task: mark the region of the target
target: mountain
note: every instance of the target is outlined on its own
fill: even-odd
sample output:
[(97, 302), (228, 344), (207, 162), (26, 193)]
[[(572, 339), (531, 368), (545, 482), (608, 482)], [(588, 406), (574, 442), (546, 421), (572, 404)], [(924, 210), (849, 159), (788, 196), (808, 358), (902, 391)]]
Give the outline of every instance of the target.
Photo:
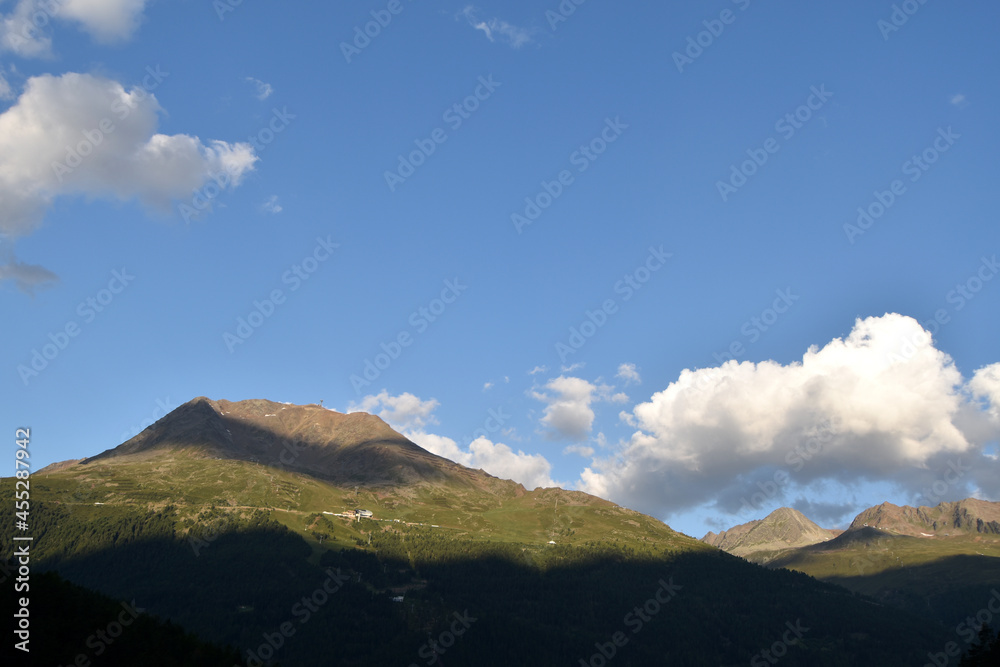
[(789, 508), (779, 508), (763, 519), (751, 521), (734, 527), (717, 534), (710, 532), (703, 537), (701, 541), (738, 556), (746, 556), (763, 551), (775, 551), (814, 544), (828, 540), (837, 535), (837, 531), (823, 529), (796, 510)]
[[(292, 517), (323, 511), (338, 513), (351, 507), (373, 510), (379, 519), (438, 524), (465, 536), (517, 538), (541, 544), (609, 538), (643, 542), (653, 537), (690, 548), (698, 543), (652, 518), (591, 495), (559, 489), (526, 490), (523, 485), (474, 470), (431, 453), (413, 443), (376, 416), (365, 413), (342, 414), (316, 405), (298, 406), (256, 399), (234, 402), (199, 397), (185, 403), (122, 445), (81, 461), (58, 466), (59, 479), (75, 478), (77, 496), (83, 491), (86, 501), (138, 505), (156, 496), (169, 497), (184, 515), (203, 505), (275, 508), (283, 513), (278, 519), (294, 529)], [(335, 541), (353, 544), (349, 530)]]
[(424, 450), (395, 431), (379, 417), (365, 413), (342, 414), (316, 405), (296, 406), (263, 400), (232, 402), (199, 397), (179, 407), (133, 438), (114, 449), (84, 460), (84, 464), (126, 457), (136, 460), (169, 452), (184, 452), (190, 455), (247, 461), (304, 473), (339, 484), (357, 484), (369, 487), (460, 483), (488, 488), (494, 478), (481, 471), (474, 471)]
[(1000, 535), (1000, 503), (974, 499), (966, 499), (956, 502), (943, 502), (934, 507), (897, 506), (887, 502), (867, 509), (857, 515), (849, 528), (855, 530), (867, 526), (895, 534), (917, 537), (944, 537), (968, 534)]
[[(765, 519), (744, 524), (718, 534), (708, 533), (702, 541), (770, 568), (795, 570), (873, 598), (882, 602), (954, 627), (978, 607), (970, 608), (970, 600), (987, 599), (1000, 581), (1000, 503), (967, 499), (955, 502), (944, 502), (934, 507), (902, 507), (886, 503), (866, 509), (857, 515), (847, 530), (839, 534), (828, 530), (826, 539), (819, 539), (816, 532), (802, 536), (800, 545), (772, 538), (781, 530), (773, 525), (775, 516), (790, 517), (794, 511), (787, 508), (777, 510)], [(786, 519), (781, 525), (792, 537), (796, 536), (796, 524)]]
[[(135, 437), (97, 455), (52, 466), (31, 476), (32, 573), (56, 572), (75, 585), (137, 605), (217, 646), (235, 647), (250, 665), (332, 665), (451, 664), (502, 665), (599, 664), (616, 656), (615, 665), (673, 664), (684, 665), (760, 663), (776, 645), (783, 651), (782, 665), (862, 665), (915, 664), (949, 640), (948, 630), (931, 621), (796, 572), (764, 568), (676, 532), (659, 520), (584, 493), (553, 488), (532, 490), (428, 453), (373, 415), (337, 413), (315, 405), (297, 406), (260, 400), (232, 402), (199, 398), (184, 404)], [(762, 542), (807, 534), (809, 527), (790, 514), (779, 529), (759, 530)], [(0, 504), (0, 556), (12, 556), (13, 503)], [(66, 647), (68, 653), (98, 659), (86, 644)], [(13, 497), (15, 479), (2, 478), (0, 494)], [(369, 518), (346, 516), (351, 509), (369, 509)]]

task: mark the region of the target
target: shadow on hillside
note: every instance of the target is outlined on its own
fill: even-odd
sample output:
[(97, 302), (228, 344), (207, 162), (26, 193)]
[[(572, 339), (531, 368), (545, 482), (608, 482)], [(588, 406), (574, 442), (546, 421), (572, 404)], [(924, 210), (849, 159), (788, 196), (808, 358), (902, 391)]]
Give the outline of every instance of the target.
[[(180, 664), (189, 667), (240, 667), (245, 664), (237, 650), (207, 644), (177, 625), (154, 617), (128, 600), (116, 600), (66, 581), (53, 571), (30, 574), (29, 620), (27, 654), (8, 646), (8, 665), (29, 664), (50, 667), (56, 665), (99, 665), (103, 667), (175, 667)], [(10, 580), (4, 580), (0, 586), (0, 601), (4, 609), (17, 610), (15, 598), (23, 596), (25, 591), (15, 591)], [(15, 641), (23, 641), (24, 637), (18, 637)]]
[(868, 595), (880, 601), (938, 621), (944, 625), (953, 628), (969, 616), (973, 616), (990, 601), (993, 591), (1000, 589), (1000, 558), (975, 555), (953, 555), (920, 565), (895, 567), (875, 574), (846, 577), (829, 577), (824, 580)]
[[(600, 658), (614, 654), (614, 665), (708, 665), (745, 664), (767, 649), (785, 665), (861, 665), (919, 664), (951, 638), (945, 629), (795, 572), (769, 570), (717, 551), (641, 558), (604, 548), (544, 547), (412, 537), (401, 548), (385, 542), (380, 553), (359, 549), (326, 552), (319, 567), (306, 561), (311, 548), (300, 536), (272, 523), (194, 542), (175, 537), (160, 514), (122, 530), (113, 525), (100, 527), (111, 547), (79, 553), (39, 553), (36, 569), (55, 569), (71, 581), (121, 600), (129, 600), (214, 642), (233, 645), (286, 665), (555, 665), (604, 664)], [(47, 536), (51, 546), (74, 539), (73, 529), (64, 521)]]

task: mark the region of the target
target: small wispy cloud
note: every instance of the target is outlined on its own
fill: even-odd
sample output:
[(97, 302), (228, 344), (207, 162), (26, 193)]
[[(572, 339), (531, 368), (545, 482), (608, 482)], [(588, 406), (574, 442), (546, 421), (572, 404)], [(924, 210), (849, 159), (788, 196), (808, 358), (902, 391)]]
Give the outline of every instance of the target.
[(641, 384), (641, 378), (636, 366), (634, 363), (623, 363), (619, 365), (615, 378), (616, 377), (625, 382), (626, 386), (632, 383)]
[(585, 362), (577, 362), (570, 365), (565, 365), (561, 366), (561, 372), (566, 373), (572, 372), (581, 369), (585, 367)]
[(964, 108), (968, 106), (969, 102), (964, 94), (959, 93), (954, 95), (950, 99), (950, 103), (954, 106), (960, 108)]
[(477, 30), (482, 31), (490, 42), (496, 42), (499, 38), (500, 42), (506, 42), (512, 49), (517, 49), (533, 41), (532, 36), (532, 30), (514, 25), (498, 18), (493, 18), (486, 20), (479, 20), (477, 15), (478, 9), (472, 5), (468, 5), (457, 15), (466, 20), (470, 26)]
[(44, 289), (52, 286), (60, 281), (55, 274), (41, 266), (24, 263), (17, 260), (12, 253), (7, 253), (0, 265), (0, 284), (8, 280), (12, 281), (21, 292), (33, 296), (36, 289)]
[(14, 99), (15, 95), (9, 83), (3, 73), (0, 71), (0, 100), (9, 100)]
[(569, 445), (563, 449), (563, 454), (576, 454), (585, 458), (589, 458), (593, 456), (595, 449), (585, 445)]
[(481, 389), (485, 392), (492, 388), (494, 386), (494, 382), (489, 381), (485, 383), (484, 382), (483, 389)]
[(271, 195), (261, 206), (261, 210), (266, 213), (273, 214), (279, 214), (284, 208), (279, 204), (277, 195)]
[(548, 370), (547, 366), (538, 365), (528, 372), (529, 375), (534, 375), (545, 372)]
[(269, 84), (253, 77), (246, 77), (245, 81), (253, 84), (256, 90), (255, 95), (257, 99), (262, 101), (268, 98), (273, 92), (273, 87)]

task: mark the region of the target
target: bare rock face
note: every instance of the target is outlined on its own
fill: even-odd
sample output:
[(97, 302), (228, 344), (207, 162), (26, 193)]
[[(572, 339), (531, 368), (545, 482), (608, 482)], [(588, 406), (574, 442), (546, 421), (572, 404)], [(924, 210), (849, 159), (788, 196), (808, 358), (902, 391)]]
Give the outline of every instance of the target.
[(861, 512), (853, 521), (849, 530), (856, 530), (865, 526), (879, 529), (888, 533), (921, 537), (944, 537), (965, 534), (1000, 534), (1000, 503), (970, 498), (955, 502), (943, 502), (934, 507), (922, 507), (899, 506), (889, 503), (884, 503)]
[(746, 556), (763, 551), (774, 551), (810, 545), (825, 541), (836, 535), (835, 531), (823, 529), (796, 510), (789, 508), (779, 508), (764, 518), (739, 525), (718, 534), (710, 532), (700, 540), (737, 556)]

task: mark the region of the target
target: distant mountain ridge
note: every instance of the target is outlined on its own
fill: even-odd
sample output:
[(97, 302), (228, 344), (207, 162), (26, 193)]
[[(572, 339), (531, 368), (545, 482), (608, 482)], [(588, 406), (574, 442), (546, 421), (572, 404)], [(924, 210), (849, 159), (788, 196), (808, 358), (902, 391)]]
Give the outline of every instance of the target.
[(763, 519), (752, 521), (718, 533), (710, 532), (703, 537), (701, 541), (738, 556), (744, 556), (761, 551), (773, 551), (811, 545), (827, 540), (835, 536), (838, 532), (821, 528), (797, 510), (789, 508), (779, 508)]
[(794, 509), (780, 508), (764, 518), (735, 526), (719, 533), (708, 532), (701, 541), (738, 556), (748, 557), (760, 553), (765, 562), (771, 558), (764, 553), (807, 547), (829, 541), (823, 548), (833, 549), (858, 542), (866, 542), (879, 537), (904, 536), (922, 538), (941, 538), (976, 535), (1000, 536), (1000, 503), (970, 498), (953, 502), (943, 502), (934, 507), (898, 506), (888, 502), (868, 508), (859, 513), (845, 532), (822, 528)]
[(970, 498), (955, 502), (943, 502), (934, 507), (922, 507), (899, 506), (886, 502), (859, 513), (848, 530), (856, 530), (865, 526), (892, 533), (917, 537), (940, 537), (961, 534), (987, 534), (1000, 535), (1000, 503)]

